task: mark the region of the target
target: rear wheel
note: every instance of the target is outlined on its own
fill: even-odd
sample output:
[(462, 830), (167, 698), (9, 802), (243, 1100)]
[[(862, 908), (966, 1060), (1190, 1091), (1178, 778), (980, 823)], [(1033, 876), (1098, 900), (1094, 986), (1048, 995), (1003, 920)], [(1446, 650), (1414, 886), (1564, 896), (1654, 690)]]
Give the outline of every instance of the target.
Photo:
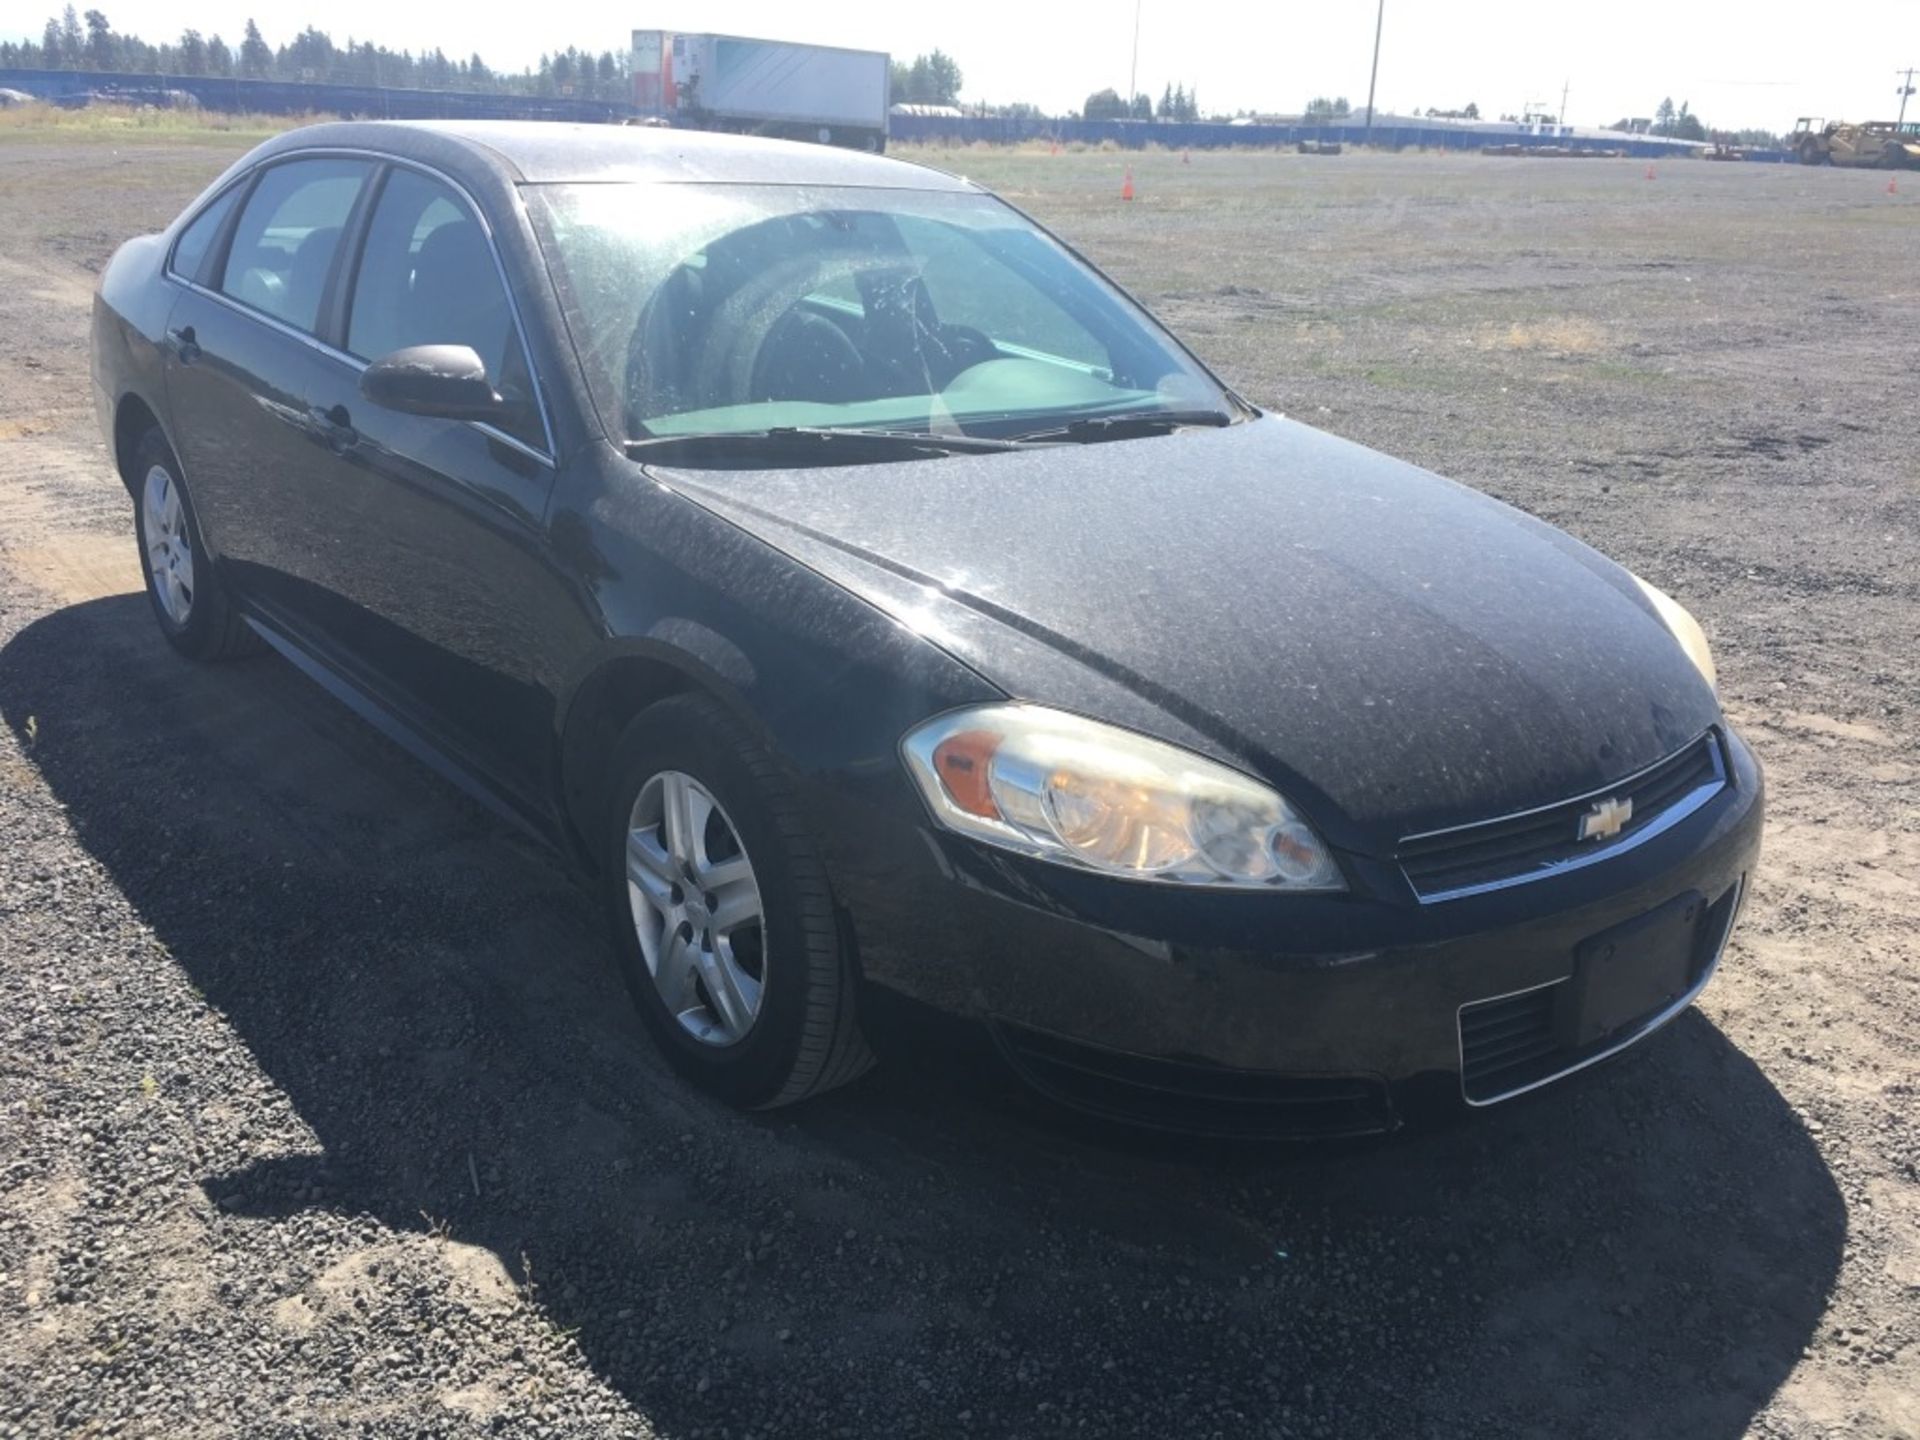
[(198, 521), (177, 462), (159, 429), (149, 429), (135, 445), (133, 474), (137, 534), (147, 594), (163, 634), (176, 650), (196, 660), (227, 659), (256, 649), (259, 642), (241, 618), (205, 550)]
[(787, 782), (773, 758), (719, 705), (703, 697), (679, 696), (644, 711), (620, 740), (603, 849), (605, 901), (623, 977), (655, 1041), (680, 1074), (734, 1104), (762, 1109), (794, 1103), (857, 1078), (873, 1061), (855, 1020), (856, 976), (821, 862)]

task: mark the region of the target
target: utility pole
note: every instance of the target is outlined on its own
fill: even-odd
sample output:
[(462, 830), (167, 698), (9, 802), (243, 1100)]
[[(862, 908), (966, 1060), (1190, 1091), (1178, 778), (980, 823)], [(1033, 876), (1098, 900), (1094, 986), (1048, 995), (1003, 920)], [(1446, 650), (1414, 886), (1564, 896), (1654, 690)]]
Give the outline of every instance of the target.
[(1908, 98), (1914, 94), (1913, 76), (1919, 67), (1908, 67), (1905, 72), (1902, 86), (1897, 93), (1901, 96), (1901, 103), (1897, 125), (1904, 125), (1904, 116)]
[(1137, 68), (1142, 0), (1136, 0), (1136, 11), (1130, 72), (1129, 92), (1126, 98), (1127, 114), (1131, 119), (1134, 102), (1137, 95)]
[(1368, 97), (1366, 133), (1369, 142), (1373, 126), (1375, 93), (1377, 83), (1377, 74), (1384, 10), (1384, 0), (1379, 0), (1376, 19), (1376, 34)]
[(1563, 89), (1562, 102), (1559, 114), (1559, 125), (1564, 129), (1567, 99), (1570, 88), (1570, 78), (1563, 82)]

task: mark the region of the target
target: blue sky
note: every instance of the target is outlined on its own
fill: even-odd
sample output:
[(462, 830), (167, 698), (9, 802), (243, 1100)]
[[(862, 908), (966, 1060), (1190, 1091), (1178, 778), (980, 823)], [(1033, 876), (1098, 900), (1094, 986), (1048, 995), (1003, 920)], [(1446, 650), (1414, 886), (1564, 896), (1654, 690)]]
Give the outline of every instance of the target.
[[(1683, 101), (1716, 126), (1786, 129), (1800, 113), (1863, 119), (1894, 113), (1897, 66), (1920, 65), (1920, 0), (1844, 0), (1844, 23), (1820, 23), (1806, 3), (1674, 4), (1669, 0), (1387, 0), (1378, 97), (1382, 109), (1452, 108), (1473, 100), (1489, 115), (1541, 101), (1556, 111), (1566, 83), (1569, 120), (1592, 124), (1650, 112), (1664, 95)], [(519, 68), (552, 48), (624, 49), (634, 26), (764, 35), (887, 50), (904, 57), (939, 46), (960, 61), (969, 98), (1076, 108), (1093, 89), (1127, 86), (1134, 8), (1129, 0), (966, 0), (959, 4), (757, 0), (667, 0), (659, 6), (589, 0), (557, 8), (366, 0), (266, 5), (254, 0), (99, 0), (114, 27), (158, 40), (188, 25), (235, 40), (250, 13), (277, 44), (311, 19), (338, 39), (373, 39), (396, 48), (478, 51), (495, 67)], [(1365, 101), (1375, 14), (1374, 0), (1143, 0), (1138, 84), (1157, 98), (1169, 82), (1194, 86), (1205, 109), (1295, 110), (1319, 92)], [(48, 0), (8, 0), (0, 34), (39, 34)]]

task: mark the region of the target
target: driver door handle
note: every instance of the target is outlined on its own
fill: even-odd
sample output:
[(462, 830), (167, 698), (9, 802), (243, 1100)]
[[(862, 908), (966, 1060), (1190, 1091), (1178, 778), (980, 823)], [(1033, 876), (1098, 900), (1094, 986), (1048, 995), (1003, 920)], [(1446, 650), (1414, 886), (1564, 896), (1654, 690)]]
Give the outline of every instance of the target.
[(309, 415), (317, 432), (324, 436), (331, 448), (337, 452), (342, 452), (356, 444), (359, 436), (352, 426), (349, 412), (343, 404), (336, 404), (328, 409), (316, 405), (309, 408)]

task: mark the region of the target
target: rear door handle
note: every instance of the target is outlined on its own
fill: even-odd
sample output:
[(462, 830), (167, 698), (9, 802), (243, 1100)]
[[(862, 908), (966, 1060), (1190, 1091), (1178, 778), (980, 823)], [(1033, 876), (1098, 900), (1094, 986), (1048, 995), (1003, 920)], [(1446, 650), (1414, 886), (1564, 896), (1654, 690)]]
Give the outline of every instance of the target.
[(330, 447), (337, 452), (342, 452), (356, 444), (359, 436), (352, 426), (349, 412), (343, 404), (336, 404), (328, 409), (316, 405), (309, 408), (309, 416), (318, 432), (323, 435)]
[(198, 345), (194, 327), (189, 325), (167, 330), (167, 338), (178, 360), (184, 364), (191, 364), (203, 353)]

